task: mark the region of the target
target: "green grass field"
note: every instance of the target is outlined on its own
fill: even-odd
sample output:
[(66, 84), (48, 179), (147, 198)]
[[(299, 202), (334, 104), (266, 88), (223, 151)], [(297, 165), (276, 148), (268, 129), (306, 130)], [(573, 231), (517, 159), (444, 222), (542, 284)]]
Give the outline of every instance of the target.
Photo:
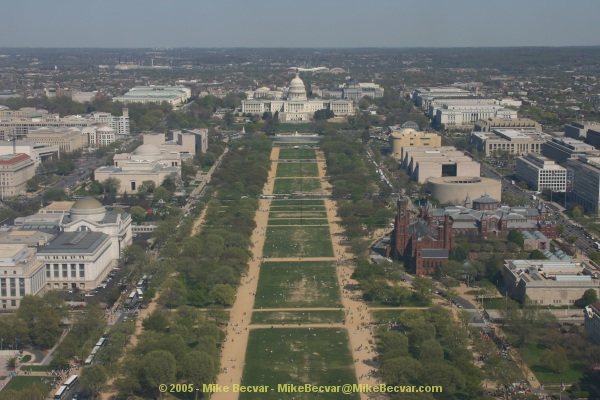
[(308, 193), (316, 193), (322, 191), (321, 182), (318, 178), (281, 178), (275, 180), (273, 191), (274, 194)]
[(285, 149), (281, 148), (279, 154), (279, 159), (316, 159), (316, 153), (314, 149)]
[(277, 385), (286, 383), (300, 385), (307, 383), (315, 385), (339, 385), (356, 383), (353, 367), (353, 361), (349, 348), (347, 331), (343, 329), (314, 328), (310, 330), (305, 328), (289, 328), (284, 329), (264, 329), (252, 330), (250, 333), (243, 376), (243, 385), (266, 385), (274, 390), (263, 393), (240, 393), (240, 400), (253, 400), (284, 399), (307, 400), (319, 399), (334, 400), (354, 400), (359, 399), (358, 394), (348, 395), (341, 393), (318, 394), (312, 393), (282, 393), (277, 391)]
[(583, 375), (577, 362), (571, 361), (566, 369), (558, 373), (554, 373), (547, 369), (540, 360), (544, 351), (543, 347), (539, 344), (526, 343), (520, 351), (524, 360), (534, 373), (539, 381), (543, 384), (559, 384), (562, 382), (569, 385), (582, 379)]
[(52, 371), (53, 367), (46, 365), (22, 365), (21, 369), (27, 371), (47, 372), (48, 372)]
[(271, 205), (272, 207), (287, 206), (325, 206), (324, 200), (320, 200), (316, 199), (304, 200), (300, 199), (298, 200), (272, 200)]
[(268, 223), (270, 226), (293, 225), (328, 225), (328, 219), (310, 218), (294, 218), (292, 219), (269, 219)]
[(284, 219), (315, 218), (326, 218), (328, 214), (324, 211), (309, 211), (301, 210), (303, 211), (298, 210), (294, 211), (275, 211), (271, 210), (269, 214), (269, 224), (274, 219), (279, 219), (284, 218)]
[(278, 163), (277, 170), (277, 177), (318, 177), (318, 168), (317, 163), (308, 163), (303, 162), (299, 163)]
[(263, 252), (263, 256), (267, 258), (280, 257), (334, 257), (329, 226), (306, 227), (298, 226), (282, 226), (278, 227), (270, 226), (267, 229), (266, 239)]
[(322, 205), (303, 205), (297, 204), (299, 205), (283, 205), (271, 206), (271, 210), (276, 211), (301, 211), (299, 210), (305, 211), (303, 210), (310, 211), (325, 211), (325, 207)]
[(252, 315), (252, 324), (270, 324), (274, 325), (279, 324), (295, 324), (318, 323), (342, 323), (344, 319), (344, 312), (340, 310), (299, 311), (281, 311), (277, 312), (271, 311), (262, 311), (255, 310)]
[(41, 385), (46, 388), (47, 388), (48, 392), (52, 389), (52, 385), (48, 383), (43, 383), (44, 380), (51, 380), (47, 377), (27, 376), (14, 376), (10, 381), (4, 388), (0, 394), (0, 400), (9, 400), (14, 398), (9, 392), (13, 391), (17, 392), (31, 387), (36, 384)]
[(265, 308), (327, 307), (336, 308), (341, 307), (340, 292), (336, 277), (334, 264), (330, 262), (263, 262), (261, 267), (254, 307), (258, 309)]

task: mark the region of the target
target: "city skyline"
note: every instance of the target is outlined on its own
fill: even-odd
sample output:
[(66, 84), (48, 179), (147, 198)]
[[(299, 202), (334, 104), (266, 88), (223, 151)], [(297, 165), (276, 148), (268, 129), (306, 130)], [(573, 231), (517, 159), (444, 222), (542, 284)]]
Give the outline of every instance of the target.
[[(108, 1), (82, 4), (74, 0), (47, 2), (39, 0), (25, 0), (6, 7), (0, 17), (0, 47), (96, 47), (101, 48), (206, 47), (285, 47), (308, 48), (381, 47), (400, 48), (425, 47), (496, 47), (531, 46), (598, 46), (600, 30), (594, 17), (600, 9), (600, 3), (590, 0), (569, 3), (557, 0), (520, 2), (516, 0), (483, 3), (473, 0), (456, 0), (451, 8), (438, 0), (429, 2), (426, 7), (417, 2), (381, 0), (375, 3), (334, 0), (325, 3), (309, 0), (300, 3), (265, 0), (251, 7), (239, 0), (226, 0), (222, 2), (191, 2), (181, 0), (175, 4), (152, 0)], [(572, 29), (573, 20), (584, 29)]]

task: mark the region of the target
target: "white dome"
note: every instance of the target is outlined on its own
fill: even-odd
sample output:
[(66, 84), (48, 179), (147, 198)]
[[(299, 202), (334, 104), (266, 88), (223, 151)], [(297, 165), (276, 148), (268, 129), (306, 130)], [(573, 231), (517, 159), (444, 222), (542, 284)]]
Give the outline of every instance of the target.
[(306, 90), (305, 87), (304, 82), (300, 79), (297, 73), (295, 77), (290, 83), (287, 98), (289, 100), (307, 100)]
[(160, 155), (160, 150), (156, 145), (150, 144), (143, 144), (134, 150), (133, 154), (136, 155), (144, 155), (151, 156)]

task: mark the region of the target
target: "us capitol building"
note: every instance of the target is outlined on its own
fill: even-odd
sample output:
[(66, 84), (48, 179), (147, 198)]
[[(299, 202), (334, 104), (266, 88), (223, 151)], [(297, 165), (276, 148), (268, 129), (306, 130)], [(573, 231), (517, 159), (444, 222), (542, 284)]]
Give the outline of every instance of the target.
[(255, 98), (242, 101), (242, 113), (247, 113), (261, 115), (265, 112), (278, 113), (279, 121), (286, 122), (306, 122), (311, 120), (315, 112), (319, 110), (328, 109), (332, 111), (335, 116), (354, 115), (354, 110), (353, 101), (349, 100), (333, 99), (329, 100), (321, 99), (308, 99), (304, 83), (297, 73), (295, 77), (291, 80), (287, 94), (286, 99), (273, 99)]

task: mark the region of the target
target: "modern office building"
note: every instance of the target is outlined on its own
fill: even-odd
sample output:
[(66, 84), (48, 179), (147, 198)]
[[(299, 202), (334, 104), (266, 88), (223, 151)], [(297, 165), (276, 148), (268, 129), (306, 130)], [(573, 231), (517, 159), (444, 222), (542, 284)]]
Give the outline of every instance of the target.
[(81, 150), (88, 145), (89, 140), (88, 135), (83, 133), (81, 129), (77, 128), (43, 127), (29, 132), (22, 140), (28, 142), (50, 146), (58, 146), (61, 152), (69, 153), (74, 151)]
[(595, 302), (585, 307), (584, 312), (584, 328), (589, 336), (591, 340), (600, 345), (600, 302)]
[(586, 138), (586, 142), (591, 145), (598, 149), (600, 149), (600, 129), (597, 125), (593, 128), (591, 128), (587, 130)]
[(94, 120), (97, 123), (101, 124), (105, 124), (109, 126), (114, 130), (117, 137), (122, 137), (130, 135), (130, 126), (128, 108), (122, 108), (122, 116), (114, 116), (110, 113), (100, 112), (94, 112), (90, 114), (90, 118)]
[(197, 153), (206, 153), (208, 145), (208, 129), (184, 129), (169, 131), (167, 135), (160, 133), (147, 133), (143, 135), (143, 144), (152, 144), (168, 152), (178, 152), (181, 154), (187, 154), (193, 156)]
[(480, 176), (480, 164), (464, 153), (451, 146), (442, 146), (440, 147), (406, 147), (402, 149), (401, 166), (407, 170), (411, 178), (421, 183), (426, 182), (429, 178), (450, 177), (475, 177)]
[(402, 155), (402, 149), (408, 147), (441, 147), (441, 136), (436, 133), (419, 132), (414, 129), (406, 128), (408, 129), (402, 129), (398, 131), (392, 131), (390, 135), (390, 139), (392, 151), (392, 158), (400, 159)]
[(21, 299), (26, 295), (37, 295), (43, 293), (46, 288), (46, 282), (44, 268), (44, 263), (35, 258), (35, 249), (22, 244), (0, 244), (0, 300), (3, 310), (18, 309)]
[(474, 127), (474, 132), (489, 132), (495, 129), (506, 129), (536, 131), (541, 131), (542, 129), (541, 125), (537, 122), (531, 119), (525, 118), (500, 119), (496, 118), (487, 118), (475, 122)]
[(583, 140), (587, 139), (587, 133), (589, 129), (600, 128), (597, 124), (593, 124), (580, 122), (576, 121), (572, 121), (571, 123), (567, 123), (564, 128), (565, 136), (576, 139)]
[(587, 212), (597, 212), (600, 208), (600, 157), (578, 156), (578, 157), (567, 160), (567, 168), (569, 177), (572, 180), (570, 194), (573, 201), (583, 206)]
[(181, 156), (179, 152), (169, 152), (165, 150), (161, 150), (158, 146), (151, 144), (143, 144), (131, 153), (116, 154), (113, 159), (114, 165), (110, 166), (101, 167), (95, 170), (94, 175), (95, 180), (99, 181), (103, 181), (109, 178), (115, 178), (120, 182), (119, 193), (136, 193), (140, 185), (145, 181), (152, 181), (156, 186), (160, 186), (166, 178), (172, 176), (181, 177)]
[(144, 104), (151, 103), (160, 103), (165, 102), (174, 107), (188, 101), (191, 97), (191, 89), (184, 86), (152, 86), (140, 86), (134, 87), (122, 96), (117, 96), (113, 98), (113, 101), (119, 101), (126, 105), (132, 103), (140, 103)]
[(471, 143), (476, 146), (477, 150), (489, 157), (495, 154), (505, 152), (510, 154), (523, 155), (529, 153), (533, 153), (540, 154), (542, 145), (545, 141), (550, 139), (550, 136), (539, 131), (529, 130), (501, 129), (495, 129), (490, 132), (471, 132)]
[(35, 162), (26, 154), (12, 154), (0, 156), (0, 199), (26, 194), (27, 181), (35, 175)]
[(17, 153), (18, 154), (27, 154), (34, 162), (35, 169), (39, 166), (41, 162), (52, 159), (60, 158), (60, 148), (55, 145), (50, 145), (38, 144), (30, 142), (18, 141), (14, 142), (10, 142), (0, 142), (0, 156), (5, 156)]
[(246, 100), (242, 100), (242, 105), (241, 112), (257, 115), (263, 115), (266, 111), (275, 114), (277, 111), (279, 121), (286, 122), (307, 122), (312, 119), (316, 111), (327, 109), (332, 111), (335, 116), (342, 116), (354, 114), (354, 103), (350, 100), (344, 100), (308, 99), (304, 83), (297, 73), (290, 83), (286, 98), (284, 99), (275, 99), (255, 98)]
[(580, 155), (600, 156), (600, 151), (596, 150), (593, 145), (587, 144), (580, 140), (567, 137), (563, 137), (559, 138), (553, 138), (549, 141), (544, 142), (542, 145), (542, 154), (558, 163), (566, 163), (567, 159), (576, 157)]
[(88, 142), (88, 146), (94, 148), (106, 146), (116, 141), (116, 137), (115, 130), (109, 126), (104, 124), (102, 125), (95, 125), (82, 128), (82, 133), (87, 136)]
[(510, 297), (521, 302), (528, 298), (534, 305), (549, 306), (559, 306), (572, 305), (583, 297), (585, 290), (594, 289), (600, 296), (600, 281), (597, 273), (591, 266), (584, 262), (578, 261), (521, 260), (506, 260), (502, 272), (505, 288)]
[(533, 154), (528, 154), (525, 156), (516, 157), (516, 174), (518, 178), (528, 183), (533, 189), (538, 191), (549, 190), (557, 192), (565, 192), (567, 181), (567, 169), (559, 165), (554, 161), (544, 156)]

